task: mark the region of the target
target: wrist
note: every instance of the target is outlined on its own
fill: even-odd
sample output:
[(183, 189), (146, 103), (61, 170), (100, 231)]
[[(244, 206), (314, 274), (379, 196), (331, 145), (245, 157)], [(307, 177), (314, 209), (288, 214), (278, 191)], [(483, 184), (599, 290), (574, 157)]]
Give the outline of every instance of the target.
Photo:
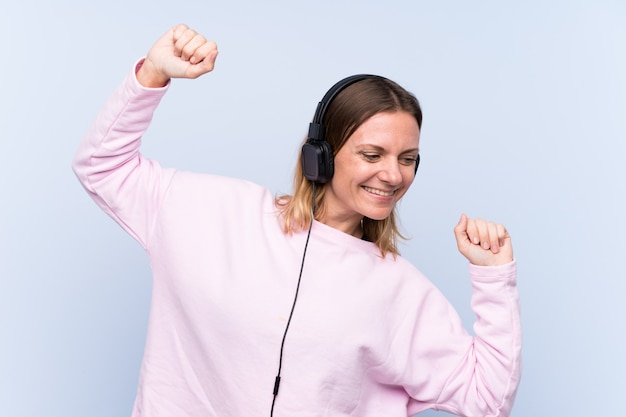
[(135, 74), (138, 82), (144, 87), (149, 88), (161, 88), (166, 86), (169, 82), (170, 78), (159, 71), (155, 67), (148, 59), (144, 59), (137, 65)]

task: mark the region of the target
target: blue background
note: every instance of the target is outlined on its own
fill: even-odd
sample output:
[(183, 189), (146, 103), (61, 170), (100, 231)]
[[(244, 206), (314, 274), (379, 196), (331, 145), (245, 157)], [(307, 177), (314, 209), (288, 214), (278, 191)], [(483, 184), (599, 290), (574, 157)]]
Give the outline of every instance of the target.
[(130, 416), (146, 332), (151, 275), (144, 251), (90, 201), (74, 177), (69, 164), (77, 146), (105, 99), (158, 37), (173, 24), (183, 21), (219, 43), (220, 54), (215, 72), (196, 81), (177, 80), (160, 107), (145, 142), (144, 153), (169, 166), (251, 179), (278, 193), (289, 192), (298, 147), (321, 95), (338, 79), (356, 72), (378, 73), (395, 80), (419, 96), (425, 116), (421, 142), (422, 164), (416, 181), (401, 205), (403, 230), (413, 238), (401, 251), (433, 280), (456, 307), (469, 328), (473, 322), (465, 261), (456, 251), (452, 230), (461, 212), (507, 224), (518, 259), (524, 333), (524, 374), (512, 416), (626, 416), (626, 278), (625, 176), (626, 132), (626, 4), (622, 1), (360, 1), (210, 1), (114, 0), (99, 2), (24, 0), (3, 3), (0, 15), (0, 195), (0, 417)]

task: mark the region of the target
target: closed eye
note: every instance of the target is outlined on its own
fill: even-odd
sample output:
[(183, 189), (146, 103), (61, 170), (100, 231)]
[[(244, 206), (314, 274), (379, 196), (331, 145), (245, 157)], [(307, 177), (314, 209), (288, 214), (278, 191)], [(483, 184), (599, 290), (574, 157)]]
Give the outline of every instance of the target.
[(370, 162), (375, 162), (379, 160), (381, 155), (373, 153), (361, 152), (361, 154), (363, 157), (365, 159)]

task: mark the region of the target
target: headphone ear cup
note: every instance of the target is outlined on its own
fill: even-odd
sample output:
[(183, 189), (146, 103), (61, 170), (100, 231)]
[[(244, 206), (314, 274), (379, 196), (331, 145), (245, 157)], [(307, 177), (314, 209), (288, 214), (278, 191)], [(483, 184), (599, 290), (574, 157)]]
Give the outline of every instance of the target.
[(324, 149), (324, 159), (323, 163), (324, 169), (324, 176), (323, 176), (325, 180), (323, 182), (325, 183), (331, 180), (334, 174), (334, 158), (333, 151), (330, 145), (327, 141), (323, 141), (322, 146)]
[(330, 144), (325, 141), (317, 141), (309, 140), (302, 146), (302, 167), (305, 178), (316, 183), (326, 183), (331, 179), (334, 173), (334, 160), (332, 150)]

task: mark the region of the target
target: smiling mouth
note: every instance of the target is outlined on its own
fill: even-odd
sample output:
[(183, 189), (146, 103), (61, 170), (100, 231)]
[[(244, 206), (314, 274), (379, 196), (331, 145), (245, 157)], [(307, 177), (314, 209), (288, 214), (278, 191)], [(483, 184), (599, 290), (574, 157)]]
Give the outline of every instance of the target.
[(395, 194), (396, 190), (390, 191), (385, 191), (368, 187), (366, 186), (362, 186), (363, 189), (368, 192), (377, 195), (387, 197), (393, 196)]

